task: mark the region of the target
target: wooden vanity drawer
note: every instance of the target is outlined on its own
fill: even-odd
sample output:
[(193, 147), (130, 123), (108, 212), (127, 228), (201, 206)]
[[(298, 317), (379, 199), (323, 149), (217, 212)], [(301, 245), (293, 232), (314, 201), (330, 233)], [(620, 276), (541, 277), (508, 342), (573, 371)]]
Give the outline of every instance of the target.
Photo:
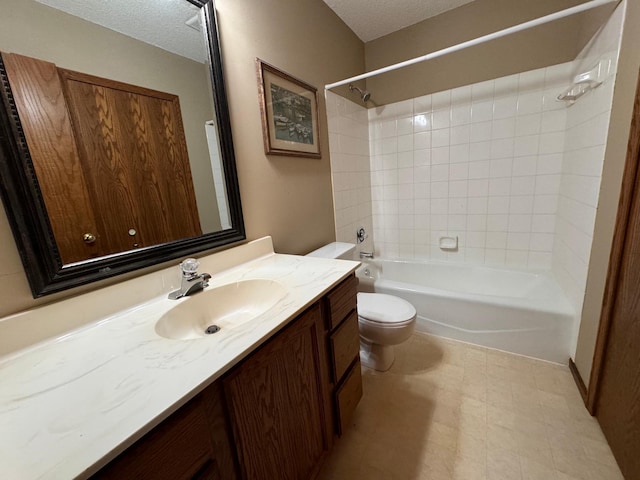
[(326, 295), (326, 305), (328, 313), (329, 330), (333, 330), (351, 311), (356, 309), (357, 297), (357, 289), (358, 281), (355, 275), (353, 274)]
[(336, 406), (338, 433), (341, 436), (346, 430), (354, 412), (363, 394), (362, 385), (361, 361), (358, 359), (346, 377), (343, 383), (336, 392)]
[(353, 361), (358, 356), (360, 344), (357, 313), (355, 309), (330, 337), (331, 350), (332, 354), (332, 367), (334, 376), (334, 380), (337, 384)]

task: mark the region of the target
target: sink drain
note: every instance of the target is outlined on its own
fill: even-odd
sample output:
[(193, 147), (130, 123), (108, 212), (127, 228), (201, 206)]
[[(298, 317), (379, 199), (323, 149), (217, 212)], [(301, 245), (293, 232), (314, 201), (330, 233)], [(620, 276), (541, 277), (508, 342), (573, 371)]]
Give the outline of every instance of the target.
[(216, 325), (210, 325), (210, 326), (206, 328), (204, 333), (209, 335), (218, 332), (220, 329), (220, 327)]

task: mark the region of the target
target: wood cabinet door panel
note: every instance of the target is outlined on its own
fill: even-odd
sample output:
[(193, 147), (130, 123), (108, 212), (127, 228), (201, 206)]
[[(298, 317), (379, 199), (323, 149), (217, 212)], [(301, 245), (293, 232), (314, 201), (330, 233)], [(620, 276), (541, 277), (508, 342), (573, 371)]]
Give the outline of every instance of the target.
[[(202, 470), (211, 460), (214, 452), (207, 427), (207, 419), (200, 398), (196, 397), (118, 457), (94, 476), (92, 480), (118, 480), (128, 478), (155, 480), (189, 480)], [(209, 470), (217, 469), (216, 465)]]
[(315, 305), (276, 337), (246, 360), (224, 380), (224, 388), (231, 417), (241, 471), (244, 479), (261, 479), (308, 480), (317, 467), (326, 445), (323, 408), (320, 381), (320, 361), (318, 346), (322, 328), (319, 306)]
[(231, 432), (225, 408), (225, 401), (222, 386), (222, 382), (218, 381), (210, 386), (200, 394), (207, 422), (211, 440), (213, 447), (213, 457), (215, 461), (211, 462), (203, 468), (195, 478), (201, 479), (206, 479), (211, 477), (215, 478), (214, 473), (218, 474), (221, 480), (234, 480), (238, 478), (235, 449), (232, 443)]
[[(67, 70), (60, 70), (79, 143), (79, 148), (88, 179), (97, 193), (93, 200), (95, 209), (105, 212), (114, 211), (103, 218), (105, 236), (114, 249), (132, 249), (134, 245), (147, 246), (200, 235), (201, 230), (183, 129), (179, 102), (176, 96)], [(132, 227), (138, 233), (132, 238), (128, 232)]]
[(98, 228), (96, 224), (72, 125), (65, 101), (62, 85), (55, 64), (19, 55), (2, 53), (3, 59), (33, 164), (59, 252), (63, 263), (70, 263), (104, 255), (97, 244), (87, 244), (82, 240), (85, 233), (96, 233)]
[[(53, 63), (14, 54), (3, 54), (3, 59), (31, 156), (38, 183), (63, 264), (70, 263), (176, 240), (198, 236), (202, 234), (178, 96), (59, 68)], [(94, 234), (95, 242), (85, 242), (84, 234)]]
[(174, 413), (91, 478), (95, 480), (124, 479), (175, 480), (233, 480), (237, 479), (236, 466), (225, 414), (223, 394), (220, 383), (214, 383)]
[(77, 138), (81, 159), (98, 224), (100, 225), (97, 243), (103, 247), (103, 253), (108, 254), (131, 250), (134, 243), (145, 243), (141, 237), (137, 242), (128, 235), (129, 229), (134, 228), (141, 231), (137, 196), (132, 180), (135, 176), (126, 143), (121, 140), (122, 132), (126, 127), (122, 125), (121, 110), (118, 106), (118, 97), (111, 91), (103, 87), (82, 82), (66, 81), (67, 96)]

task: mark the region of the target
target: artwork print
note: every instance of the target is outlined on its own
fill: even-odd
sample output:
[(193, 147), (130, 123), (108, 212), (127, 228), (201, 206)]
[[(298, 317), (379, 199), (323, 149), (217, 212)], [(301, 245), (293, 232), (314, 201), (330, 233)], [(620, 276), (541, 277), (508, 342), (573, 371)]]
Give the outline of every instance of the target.
[(258, 77), (260, 104), (265, 152), (268, 155), (277, 155), (316, 158), (321, 158), (319, 143), (317, 92), (316, 88), (258, 59), (256, 61)]
[(314, 142), (311, 104), (311, 100), (272, 83), (271, 86), (271, 95), (273, 107), (273, 117), (275, 137), (280, 140), (287, 140), (299, 143), (310, 144)]

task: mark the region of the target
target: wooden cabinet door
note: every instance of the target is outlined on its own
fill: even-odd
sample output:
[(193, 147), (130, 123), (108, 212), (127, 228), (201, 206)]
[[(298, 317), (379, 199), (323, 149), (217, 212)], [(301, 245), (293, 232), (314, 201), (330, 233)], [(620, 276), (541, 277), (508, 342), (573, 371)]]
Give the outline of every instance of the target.
[(214, 384), (186, 404), (92, 477), (93, 480), (149, 479), (154, 480), (236, 480), (236, 468), (224, 414), (223, 399), (220, 384)]
[(257, 480), (309, 480), (317, 468), (326, 448), (327, 442), (324, 419), (324, 409), (321, 383), (323, 358), (319, 347), (323, 333), (319, 304), (316, 304), (268, 343), (246, 360), (224, 380), (224, 389), (233, 429), (241, 473), (244, 479)]
[[(78, 144), (78, 148), (88, 184), (96, 217), (101, 224), (105, 242), (116, 252), (129, 250), (137, 246), (150, 246), (202, 234), (193, 186), (178, 97), (174, 95), (63, 69), (59, 69)], [(138, 232), (133, 236), (128, 232), (132, 229)]]
[[(178, 96), (59, 68), (55, 64), (20, 55), (2, 53), (3, 59), (42, 195), (61, 258), (65, 264), (134, 249), (202, 235)], [(94, 242), (85, 243), (84, 234), (93, 234), (96, 238)]]
[(85, 243), (82, 236), (86, 233), (98, 234), (97, 227), (71, 121), (62, 90), (62, 84), (55, 64), (19, 55), (2, 53), (3, 59), (40, 189), (59, 252), (63, 263), (72, 263), (103, 255), (98, 245)]

